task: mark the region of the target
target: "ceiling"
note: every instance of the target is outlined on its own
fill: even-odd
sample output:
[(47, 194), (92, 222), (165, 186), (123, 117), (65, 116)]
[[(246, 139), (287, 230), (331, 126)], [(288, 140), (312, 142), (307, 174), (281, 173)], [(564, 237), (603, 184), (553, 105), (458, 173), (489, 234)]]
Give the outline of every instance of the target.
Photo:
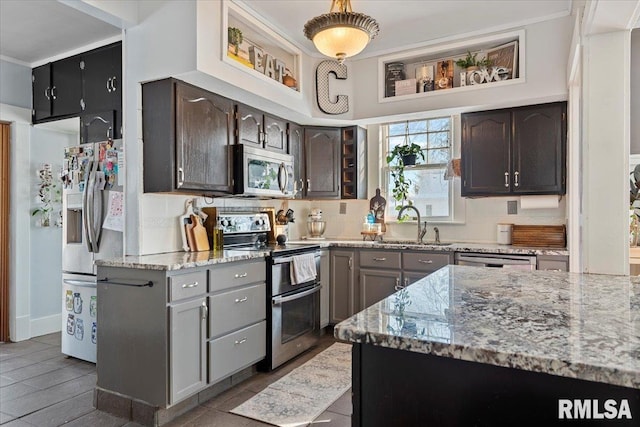
[[(380, 28), (379, 36), (370, 43), (360, 56), (370, 56), (409, 47), (433, 40), (478, 32), (508, 28), (529, 22), (543, 20), (562, 15), (568, 15), (571, 11), (571, 0), (443, 0), (351, 0), (352, 10), (369, 15), (378, 21)], [(313, 44), (303, 36), (303, 25), (314, 16), (329, 12), (332, 0), (236, 0), (253, 10), (289, 39), (309, 53), (316, 53)]]
[[(369, 56), (460, 34), (468, 35), (489, 30), (498, 30), (569, 13), (572, 0), (364, 0), (351, 0), (354, 11), (370, 15), (380, 23), (380, 34), (365, 50), (360, 56)], [(55, 0), (0, 0), (0, 55), (31, 64), (47, 59), (120, 34), (121, 29)], [(317, 54), (311, 42), (303, 36), (302, 31), (305, 22), (317, 15), (327, 13), (331, 4), (331, 0), (236, 0), (255, 11), (287, 38), (310, 54)]]
[(121, 29), (104, 22), (57, 1), (49, 0), (0, 0), (0, 55), (11, 58), (29, 64), (47, 59), (66, 52), (121, 34)]

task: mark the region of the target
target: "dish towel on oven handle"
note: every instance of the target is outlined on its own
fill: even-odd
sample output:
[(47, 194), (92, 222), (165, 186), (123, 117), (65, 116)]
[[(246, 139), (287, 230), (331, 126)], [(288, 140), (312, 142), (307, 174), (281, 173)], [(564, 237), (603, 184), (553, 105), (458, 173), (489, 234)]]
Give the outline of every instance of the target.
[(316, 279), (317, 275), (315, 257), (314, 253), (310, 253), (308, 254), (296, 255), (292, 257), (292, 261), (290, 271), (291, 284), (296, 285), (308, 282)]

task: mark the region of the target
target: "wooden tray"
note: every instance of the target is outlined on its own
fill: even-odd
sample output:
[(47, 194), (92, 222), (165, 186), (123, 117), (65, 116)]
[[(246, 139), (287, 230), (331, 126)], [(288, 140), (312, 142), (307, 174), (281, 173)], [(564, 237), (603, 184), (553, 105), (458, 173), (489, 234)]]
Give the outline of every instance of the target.
[(516, 246), (539, 247), (566, 248), (566, 225), (513, 225), (512, 234), (512, 245)]

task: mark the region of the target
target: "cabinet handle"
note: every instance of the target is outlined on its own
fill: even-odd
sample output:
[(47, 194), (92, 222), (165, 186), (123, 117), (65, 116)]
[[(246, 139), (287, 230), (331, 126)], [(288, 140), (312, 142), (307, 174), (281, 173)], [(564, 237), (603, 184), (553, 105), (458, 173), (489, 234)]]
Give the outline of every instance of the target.
[(107, 92), (111, 93), (110, 92), (112, 91), (111, 86), (111, 78), (108, 78), (106, 82), (106, 86)]
[(51, 98), (55, 100), (56, 98), (57, 100), (56, 94), (55, 96), (55, 91), (56, 87), (54, 86), (53, 86), (50, 91), (51, 97)]
[(514, 173), (514, 186), (517, 187), (519, 186), (519, 172), (517, 171), (515, 172)]
[(305, 180), (307, 181), (307, 192), (310, 192), (311, 190), (311, 180), (309, 179)]
[(235, 303), (242, 303), (247, 301), (248, 299), (248, 297), (246, 296), (240, 299), (236, 298), (235, 301)]
[(561, 269), (557, 268), (559, 269), (546, 269), (546, 271), (553, 271), (562, 272), (566, 270)]
[(509, 173), (507, 172), (504, 173), (505, 179), (505, 184), (504, 184), (508, 189), (509, 185)]
[(237, 279), (240, 278), (244, 278), (248, 276), (248, 273), (246, 272), (242, 273), (237, 273), (233, 276)]
[(394, 287), (395, 290), (398, 291), (404, 288), (400, 285), (400, 278), (396, 278), (396, 283)]
[(116, 76), (113, 76), (111, 79), (111, 87), (113, 92), (115, 92), (117, 89), (116, 84), (117, 80)]
[(178, 187), (182, 187), (184, 183), (184, 173), (183, 168), (178, 168)]
[(409, 280), (408, 278), (404, 278), (403, 283), (403, 287), (407, 287), (409, 284)]
[(51, 90), (48, 86), (44, 91), (44, 94), (47, 99), (50, 100), (51, 98), (50, 96)]
[(381, 257), (383, 258), (373, 258), (374, 261), (380, 261), (378, 262), (386, 261), (386, 257)]
[(197, 281), (192, 283), (186, 284), (184, 284), (183, 283), (182, 288), (193, 288), (198, 286), (200, 284)]
[(419, 259), (418, 262), (424, 264), (432, 264), (433, 262), (433, 260), (425, 260)]
[(109, 127), (106, 132), (106, 134), (107, 140), (111, 140), (112, 138), (112, 127)]
[(240, 345), (246, 342), (248, 338), (244, 337), (240, 340), (236, 340), (234, 343), (234, 345)]
[(205, 320), (208, 318), (208, 308), (205, 301), (202, 302), (201, 311), (201, 317), (204, 321)]
[(352, 270), (353, 262), (352, 258), (350, 257), (348, 261), (348, 266), (349, 270)]

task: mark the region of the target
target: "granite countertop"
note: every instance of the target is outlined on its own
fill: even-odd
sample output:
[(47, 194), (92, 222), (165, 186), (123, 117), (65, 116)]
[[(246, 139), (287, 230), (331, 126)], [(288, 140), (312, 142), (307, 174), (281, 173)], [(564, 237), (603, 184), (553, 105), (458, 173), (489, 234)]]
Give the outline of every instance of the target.
[[(339, 340), (374, 345), (482, 363), (635, 388), (640, 388), (640, 277), (596, 275), (543, 271), (528, 272), (514, 270), (459, 266), (445, 267), (335, 326), (334, 333)], [(403, 300), (407, 303), (402, 311)]]
[(558, 255), (569, 256), (569, 251), (565, 248), (541, 248), (523, 247), (508, 245), (502, 245), (494, 243), (452, 243), (444, 245), (438, 245), (426, 243), (418, 244), (411, 241), (398, 240), (380, 241), (375, 242), (358, 240), (334, 240), (329, 238), (325, 240), (302, 240), (292, 241), (292, 243), (306, 243), (313, 242), (318, 244), (322, 247), (337, 247), (354, 248), (377, 249), (390, 249), (401, 250), (403, 249), (416, 250), (451, 252), (469, 252), (486, 253), (524, 255)]
[(268, 255), (270, 251), (252, 251), (230, 250), (225, 250), (221, 251), (185, 252), (176, 252), (124, 257), (106, 260), (96, 260), (95, 264), (99, 266), (130, 268), (153, 270), (175, 270), (205, 266), (254, 259), (262, 259)]

